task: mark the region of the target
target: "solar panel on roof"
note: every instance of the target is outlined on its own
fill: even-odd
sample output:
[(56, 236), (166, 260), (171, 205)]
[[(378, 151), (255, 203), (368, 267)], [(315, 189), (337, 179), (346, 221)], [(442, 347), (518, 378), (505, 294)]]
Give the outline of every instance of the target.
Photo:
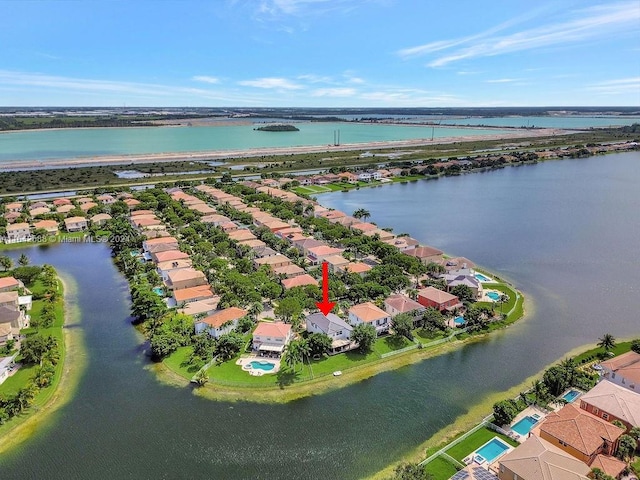
[(470, 476), (468, 472), (463, 470), (458, 472), (449, 479), (452, 480), (465, 480), (469, 478)]

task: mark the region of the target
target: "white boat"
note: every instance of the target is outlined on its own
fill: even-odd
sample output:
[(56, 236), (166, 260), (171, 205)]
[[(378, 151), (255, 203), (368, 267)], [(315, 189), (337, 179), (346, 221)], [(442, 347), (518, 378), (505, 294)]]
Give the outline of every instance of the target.
[(338, 376), (342, 375), (342, 371), (334, 371), (333, 374), (333, 376)]

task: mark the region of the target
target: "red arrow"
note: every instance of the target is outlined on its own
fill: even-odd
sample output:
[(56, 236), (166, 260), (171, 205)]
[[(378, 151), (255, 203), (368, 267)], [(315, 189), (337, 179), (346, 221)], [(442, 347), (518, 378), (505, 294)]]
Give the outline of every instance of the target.
[(316, 305), (325, 316), (329, 314), (335, 305), (335, 302), (329, 302), (329, 290), (328, 269), (328, 265), (327, 261), (322, 263), (323, 285), (323, 302), (317, 302)]

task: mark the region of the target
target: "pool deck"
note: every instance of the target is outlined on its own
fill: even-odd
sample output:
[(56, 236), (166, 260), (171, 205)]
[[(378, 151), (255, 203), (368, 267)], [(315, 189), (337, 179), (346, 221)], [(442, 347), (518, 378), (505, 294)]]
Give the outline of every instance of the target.
[[(483, 467), (488, 470), (496, 472), (497, 467), (499, 459), (514, 449), (515, 448), (504, 441), (498, 436), (494, 436), (493, 438), (486, 442), (466, 457), (463, 461), (467, 466), (472, 464), (479, 465)], [(476, 460), (476, 456), (481, 456), (477, 452), (490, 443), (496, 439), (501, 443), (509, 447), (503, 452), (496, 457), (490, 462), (486, 461), (486, 459), (481, 463)], [(491, 468), (495, 466), (495, 469)]]
[[(541, 422), (550, 412), (547, 411), (535, 405), (531, 405), (526, 408), (520, 413), (512, 420), (511, 425), (515, 425), (519, 421), (528, 416), (532, 416), (536, 415), (540, 417), (540, 419), (534, 426), (531, 430)], [(514, 431), (510, 427), (507, 429), (510, 433), (509, 436), (520, 443), (523, 443), (527, 439), (529, 435), (521, 435)]]
[(478, 301), (488, 302), (492, 302), (495, 303), (499, 300), (495, 300), (489, 297), (487, 294), (493, 292), (497, 293), (498, 295), (502, 295), (502, 292), (496, 290), (486, 289), (488, 290), (483, 290), (483, 292), (482, 296)]
[[(238, 365), (245, 371), (250, 375), (258, 375), (258, 376), (274, 374), (280, 370), (281, 364), (281, 358), (274, 358), (262, 357), (255, 355), (251, 354), (251, 355), (244, 356), (238, 359), (235, 363)], [(252, 369), (249, 365), (251, 361), (255, 361), (262, 362), (267, 361), (274, 364), (275, 366), (272, 370), (268, 371), (260, 370), (256, 370)], [(246, 364), (247, 368), (244, 368)]]

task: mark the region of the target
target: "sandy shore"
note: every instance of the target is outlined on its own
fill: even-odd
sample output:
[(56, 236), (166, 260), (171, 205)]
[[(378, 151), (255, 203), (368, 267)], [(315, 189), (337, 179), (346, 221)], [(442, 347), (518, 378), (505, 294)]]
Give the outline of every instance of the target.
[[(12, 170), (42, 168), (124, 164), (181, 161), (220, 161), (244, 158), (252, 158), (264, 156), (363, 150), (375, 150), (391, 148), (402, 148), (454, 143), (459, 142), (495, 140), (507, 140), (517, 138), (533, 138), (568, 134), (573, 132), (556, 129), (515, 129), (511, 132), (492, 135), (470, 135), (433, 139), (417, 139), (393, 141), (379, 141), (363, 143), (342, 144), (337, 146), (329, 145), (289, 147), (269, 147), (252, 149), (222, 150), (191, 152), (181, 152), (80, 157), (34, 161), (35, 160), (8, 160), (0, 163), (0, 171), (5, 169)], [(464, 130), (470, 127), (459, 127)]]

